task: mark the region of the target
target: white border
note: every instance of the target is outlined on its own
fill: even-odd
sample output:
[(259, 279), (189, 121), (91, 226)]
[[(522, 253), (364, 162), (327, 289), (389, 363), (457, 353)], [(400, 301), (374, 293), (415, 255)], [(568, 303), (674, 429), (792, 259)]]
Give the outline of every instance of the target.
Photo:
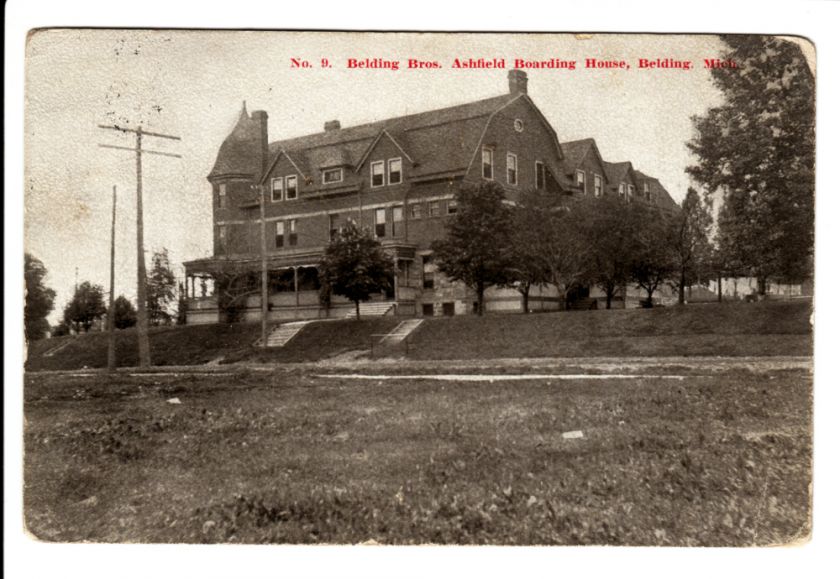
[[(8, 577), (244, 577), (263, 576), (328, 577), (529, 576), (564, 575), (637, 577), (670, 576), (707, 578), (710, 574), (773, 577), (816, 577), (835, 573), (839, 514), (837, 492), (838, 391), (835, 383), (836, 349), (828, 333), (837, 321), (837, 302), (831, 290), (839, 287), (832, 249), (836, 246), (838, 203), (832, 165), (838, 156), (840, 41), (835, 29), (840, 7), (834, 2), (754, 2), (708, 1), (700, 3), (645, 2), (624, 3), (615, 1), (562, 3), (520, 1), (514, 9), (476, 12), (470, 5), (428, 1), (389, 17), (392, 11), (359, 3), (319, 2), (319, 9), (249, 0), (176, 4), (167, 0), (148, 0), (138, 3), (108, 1), (10, 0), (6, 6), (6, 75), (5, 274), (5, 419), (4, 568)], [(814, 538), (805, 546), (773, 549), (686, 549), (350, 548), (54, 545), (35, 542), (21, 533), (22, 427), (20, 373), (23, 358), (22, 291), (23, 184), (22, 167), (24, 49), (27, 30), (46, 26), (369, 29), (538, 31), (721, 32), (796, 34), (809, 37), (817, 46), (818, 121), (817, 282), (815, 458), (816, 462)]]

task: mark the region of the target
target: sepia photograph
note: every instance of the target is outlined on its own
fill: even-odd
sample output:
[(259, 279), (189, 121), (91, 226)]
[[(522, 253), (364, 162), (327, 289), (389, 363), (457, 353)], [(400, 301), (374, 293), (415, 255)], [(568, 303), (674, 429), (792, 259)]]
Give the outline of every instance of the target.
[(22, 533), (42, 544), (612, 547), (806, 547), (813, 539), (817, 43), (798, 33), (491, 32), (393, 31), (54, 26), (27, 30), (22, 114), (23, 238), (22, 497)]

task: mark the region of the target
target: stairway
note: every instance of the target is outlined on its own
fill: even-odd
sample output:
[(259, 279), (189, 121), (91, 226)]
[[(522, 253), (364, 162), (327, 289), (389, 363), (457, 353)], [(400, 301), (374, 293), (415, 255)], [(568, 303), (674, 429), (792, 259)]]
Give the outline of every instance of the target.
[(309, 321), (301, 321), (299, 322), (293, 322), (285, 323), (275, 327), (269, 334), (267, 338), (267, 347), (274, 348), (282, 347), (292, 339)]
[(397, 345), (404, 340), (418, 327), (423, 323), (423, 319), (409, 319), (401, 322), (388, 334), (380, 340), (380, 345), (391, 346)]
[[(364, 317), (383, 316), (389, 314), (396, 305), (394, 302), (369, 302), (367, 303), (360, 303), (359, 310), (360, 316)], [(355, 318), (356, 314), (355, 308), (344, 317), (349, 318)]]

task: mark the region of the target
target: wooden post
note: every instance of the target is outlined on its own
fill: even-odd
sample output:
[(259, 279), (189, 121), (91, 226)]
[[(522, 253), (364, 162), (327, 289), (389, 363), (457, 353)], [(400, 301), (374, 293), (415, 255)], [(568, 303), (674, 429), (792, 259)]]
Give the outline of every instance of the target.
[(261, 348), (267, 348), (267, 328), (268, 306), (268, 286), (266, 236), (265, 205), (264, 185), (260, 183), (257, 188), (259, 196), (261, 242), (260, 246), (261, 260)]
[(108, 333), (109, 333), (108, 340), (107, 366), (109, 372), (115, 371), (116, 366), (115, 343), (115, 301), (114, 296), (115, 274), (115, 228), (116, 206), (116, 185), (114, 185), (112, 195), (112, 225), (110, 255), (110, 283), (109, 296)]
[(137, 282), (138, 286), (137, 293), (137, 327), (139, 362), (140, 368), (146, 368), (151, 365), (150, 350), (148, 335), (147, 295), (147, 282), (144, 246), (142, 184), (142, 127), (136, 128), (136, 144), (135, 148), (136, 160), (137, 245)]

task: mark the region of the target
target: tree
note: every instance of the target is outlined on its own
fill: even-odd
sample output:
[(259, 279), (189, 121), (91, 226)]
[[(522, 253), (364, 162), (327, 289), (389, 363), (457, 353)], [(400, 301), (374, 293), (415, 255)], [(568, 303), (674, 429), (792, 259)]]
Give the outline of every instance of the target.
[(685, 304), (685, 286), (697, 283), (712, 266), (712, 247), (709, 240), (709, 234), (712, 224), (712, 218), (708, 208), (694, 188), (689, 187), (679, 212), (672, 218), (669, 228), (669, 243), (674, 253), (675, 267), (672, 286), (678, 291), (678, 304)]
[(150, 323), (157, 325), (170, 324), (172, 317), (169, 308), (170, 304), (175, 298), (175, 277), (170, 267), (167, 248), (154, 252), (152, 259), (152, 267), (147, 279), (147, 307)]
[(45, 285), (44, 280), (47, 274), (47, 270), (42, 262), (29, 253), (25, 253), (24, 269), (25, 287), (24, 321), (25, 325), (25, 336), (28, 341), (42, 339), (50, 328), (47, 317), (54, 308), (55, 291)]
[(104, 299), (104, 292), (102, 286), (92, 284), (85, 280), (77, 287), (71, 300), (64, 309), (64, 323), (77, 333), (89, 331), (94, 322), (102, 318), (107, 312)]
[(115, 299), (114, 306), (114, 324), (116, 328), (123, 329), (135, 326), (137, 321), (137, 311), (133, 304), (125, 296), (121, 295)]
[(329, 286), (331, 292), (345, 297), (355, 303), (356, 319), (360, 319), (359, 303), (370, 299), (371, 294), (386, 290), (393, 285), (393, 262), (382, 249), (381, 245), (371, 234), (370, 230), (359, 228), (352, 220), (348, 220), (339, 234), (331, 241), (322, 258), (319, 267), (322, 286)]
[(643, 207), (638, 203), (631, 203), (629, 209), (635, 215), (631, 218), (637, 225), (635, 246), (636, 250), (631, 260), (629, 269), (630, 277), (637, 285), (647, 293), (647, 297), (643, 303), (643, 307), (653, 307), (653, 294), (659, 287), (672, 277), (676, 267), (676, 261), (673, 248), (669, 242), (669, 233), (673, 222), (671, 218), (655, 209)]
[(565, 307), (568, 293), (576, 284), (585, 283), (588, 264), (585, 239), (577, 224), (577, 205), (571, 201), (562, 199), (555, 194), (532, 191), (524, 194), (514, 211), (514, 223), (511, 239), (512, 268), (515, 278), (521, 280), (518, 288), (523, 295), (524, 305), (527, 311), (527, 291), (532, 285), (546, 283), (556, 287), (560, 296), (559, 308)]
[(446, 224), (446, 235), (444, 239), (436, 240), (432, 245), (434, 260), (439, 270), (453, 280), (460, 281), (475, 292), (477, 297), (477, 315), (483, 315), (485, 289), (510, 283), (512, 257), (509, 253), (512, 215), (510, 208), (504, 202), (504, 192), (496, 182), (484, 182), (478, 185), (466, 184), (456, 193), (458, 211)]
[(639, 250), (640, 213), (638, 204), (626, 202), (616, 196), (609, 195), (599, 198), (589, 197), (581, 199), (577, 208), (576, 218), (586, 243), (587, 277), (604, 292), (606, 299), (606, 308), (610, 309), (614, 298), (618, 293), (631, 279), (631, 266)]
[(772, 277), (789, 281), (800, 280), (810, 275), (814, 236), (815, 82), (814, 77), (800, 48), (794, 43), (775, 37), (734, 35), (722, 37), (726, 47), (722, 59), (736, 61), (737, 68), (712, 68), (711, 73), (716, 87), (723, 93), (724, 103), (693, 119), (697, 133), (687, 144), (699, 162), (685, 170), (706, 189), (708, 196), (722, 196), (722, 204), (718, 222), (718, 245), (724, 261), (757, 278), (759, 293), (764, 295), (767, 279)]

